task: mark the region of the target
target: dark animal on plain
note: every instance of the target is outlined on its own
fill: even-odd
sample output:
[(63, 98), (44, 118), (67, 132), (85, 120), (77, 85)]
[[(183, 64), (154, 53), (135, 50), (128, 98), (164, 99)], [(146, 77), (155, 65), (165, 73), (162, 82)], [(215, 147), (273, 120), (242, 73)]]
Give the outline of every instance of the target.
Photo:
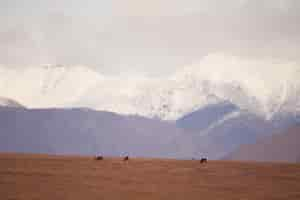
[(129, 159), (129, 157), (127, 156), (125, 157), (124, 157), (123, 161), (128, 161)]
[(95, 159), (98, 160), (103, 160), (103, 156), (96, 156)]
[(207, 163), (208, 159), (207, 161), (207, 158), (201, 158), (200, 162), (201, 164), (206, 163)]

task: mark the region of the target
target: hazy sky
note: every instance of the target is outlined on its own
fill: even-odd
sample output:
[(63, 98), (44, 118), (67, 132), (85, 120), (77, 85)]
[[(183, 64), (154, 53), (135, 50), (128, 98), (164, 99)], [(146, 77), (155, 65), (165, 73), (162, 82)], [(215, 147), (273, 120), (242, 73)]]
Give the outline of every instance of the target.
[(168, 73), (178, 68), (198, 62), (206, 55), (217, 53), (227, 53), (235, 56), (248, 57), (255, 59), (266, 59), (299, 62), (300, 58), (300, 1), (296, 0), (168, 0), (153, 0), (149, 1), (135, 0), (30, 0), (23, 1), (17, 0), (0, 0), (0, 64), (11, 67), (46, 64), (85, 65), (96, 68), (103, 73), (141, 73), (155, 75)]

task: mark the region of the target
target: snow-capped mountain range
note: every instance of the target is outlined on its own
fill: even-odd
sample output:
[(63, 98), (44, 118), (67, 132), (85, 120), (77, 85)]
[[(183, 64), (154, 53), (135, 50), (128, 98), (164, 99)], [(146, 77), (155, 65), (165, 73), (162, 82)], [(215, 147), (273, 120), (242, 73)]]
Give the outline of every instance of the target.
[(221, 54), (215, 54), (204, 57), (199, 63), (184, 67), (172, 74), (161, 78), (150, 78), (131, 76), (107, 76), (84, 66), (75, 66), (47, 65), (35, 67), (17, 68), (0, 67), (0, 96), (13, 99), (30, 108), (69, 107), (88, 107), (93, 109), (110, 111), (122, 114), (133, 114), (170, 120), (178, 119), (186, 114), (208, 105), (226, 101), (232, 103), (242, 109), (270, 119), (278, 114), (285, 113), (300, 113), (300, 75), (300, 67), (294, 63), (283, 63), (271, 61), (254, 61)]

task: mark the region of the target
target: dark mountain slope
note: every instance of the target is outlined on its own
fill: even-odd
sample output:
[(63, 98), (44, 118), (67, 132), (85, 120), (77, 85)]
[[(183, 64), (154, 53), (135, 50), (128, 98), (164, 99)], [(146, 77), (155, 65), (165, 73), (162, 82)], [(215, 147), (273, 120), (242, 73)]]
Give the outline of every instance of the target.
[(299, 162), (300, 154), (300, 124), (289, 128), (281, 132), (265, 138), (258, 141), (257, 143), (248, 145), (243, 145), (238, 149), (224, 158), (224, 159), (237, 160), (244, 160), (267, 161), (278, 161), (295, 162)]
[(0, 108), (0, 151), (66, 154), (92, 154), (99, 153), (107, 155), (116, 155), (129, 154), (133, 156), (175, 157), (180, 158), (191, 156), (193, 145), (185, 136), (186, 135), (172, 123), (135, 116), (123, 116), (108, 112), (102, 112), (85, 109), (36, 109), (32, 110), (28, 109)]

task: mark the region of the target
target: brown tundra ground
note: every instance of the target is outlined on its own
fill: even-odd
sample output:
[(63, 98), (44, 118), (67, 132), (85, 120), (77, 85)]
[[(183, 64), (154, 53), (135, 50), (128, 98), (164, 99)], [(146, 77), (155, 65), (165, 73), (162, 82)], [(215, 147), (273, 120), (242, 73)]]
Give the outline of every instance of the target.
[(120, 200), (166, 199), (190, 200), (195, 199), (214, 200), (237, 199), (241, 200), (272, 199), (300, 199), (300, 164), (243, 162), (225, 161), (209, 161), (205, 164), (201, 164), (196, 160), (179, 160), (130, 158), (128, 162), (123, 161), (122, 158), (105, 158), (101, 161), (97, 161), (90, 157), (55, 156), (22, 154), (0, 154), (0, 200), (20, 199), (29, 200), (53, 200), (68, 199), (72, 200), (113, 199)]

